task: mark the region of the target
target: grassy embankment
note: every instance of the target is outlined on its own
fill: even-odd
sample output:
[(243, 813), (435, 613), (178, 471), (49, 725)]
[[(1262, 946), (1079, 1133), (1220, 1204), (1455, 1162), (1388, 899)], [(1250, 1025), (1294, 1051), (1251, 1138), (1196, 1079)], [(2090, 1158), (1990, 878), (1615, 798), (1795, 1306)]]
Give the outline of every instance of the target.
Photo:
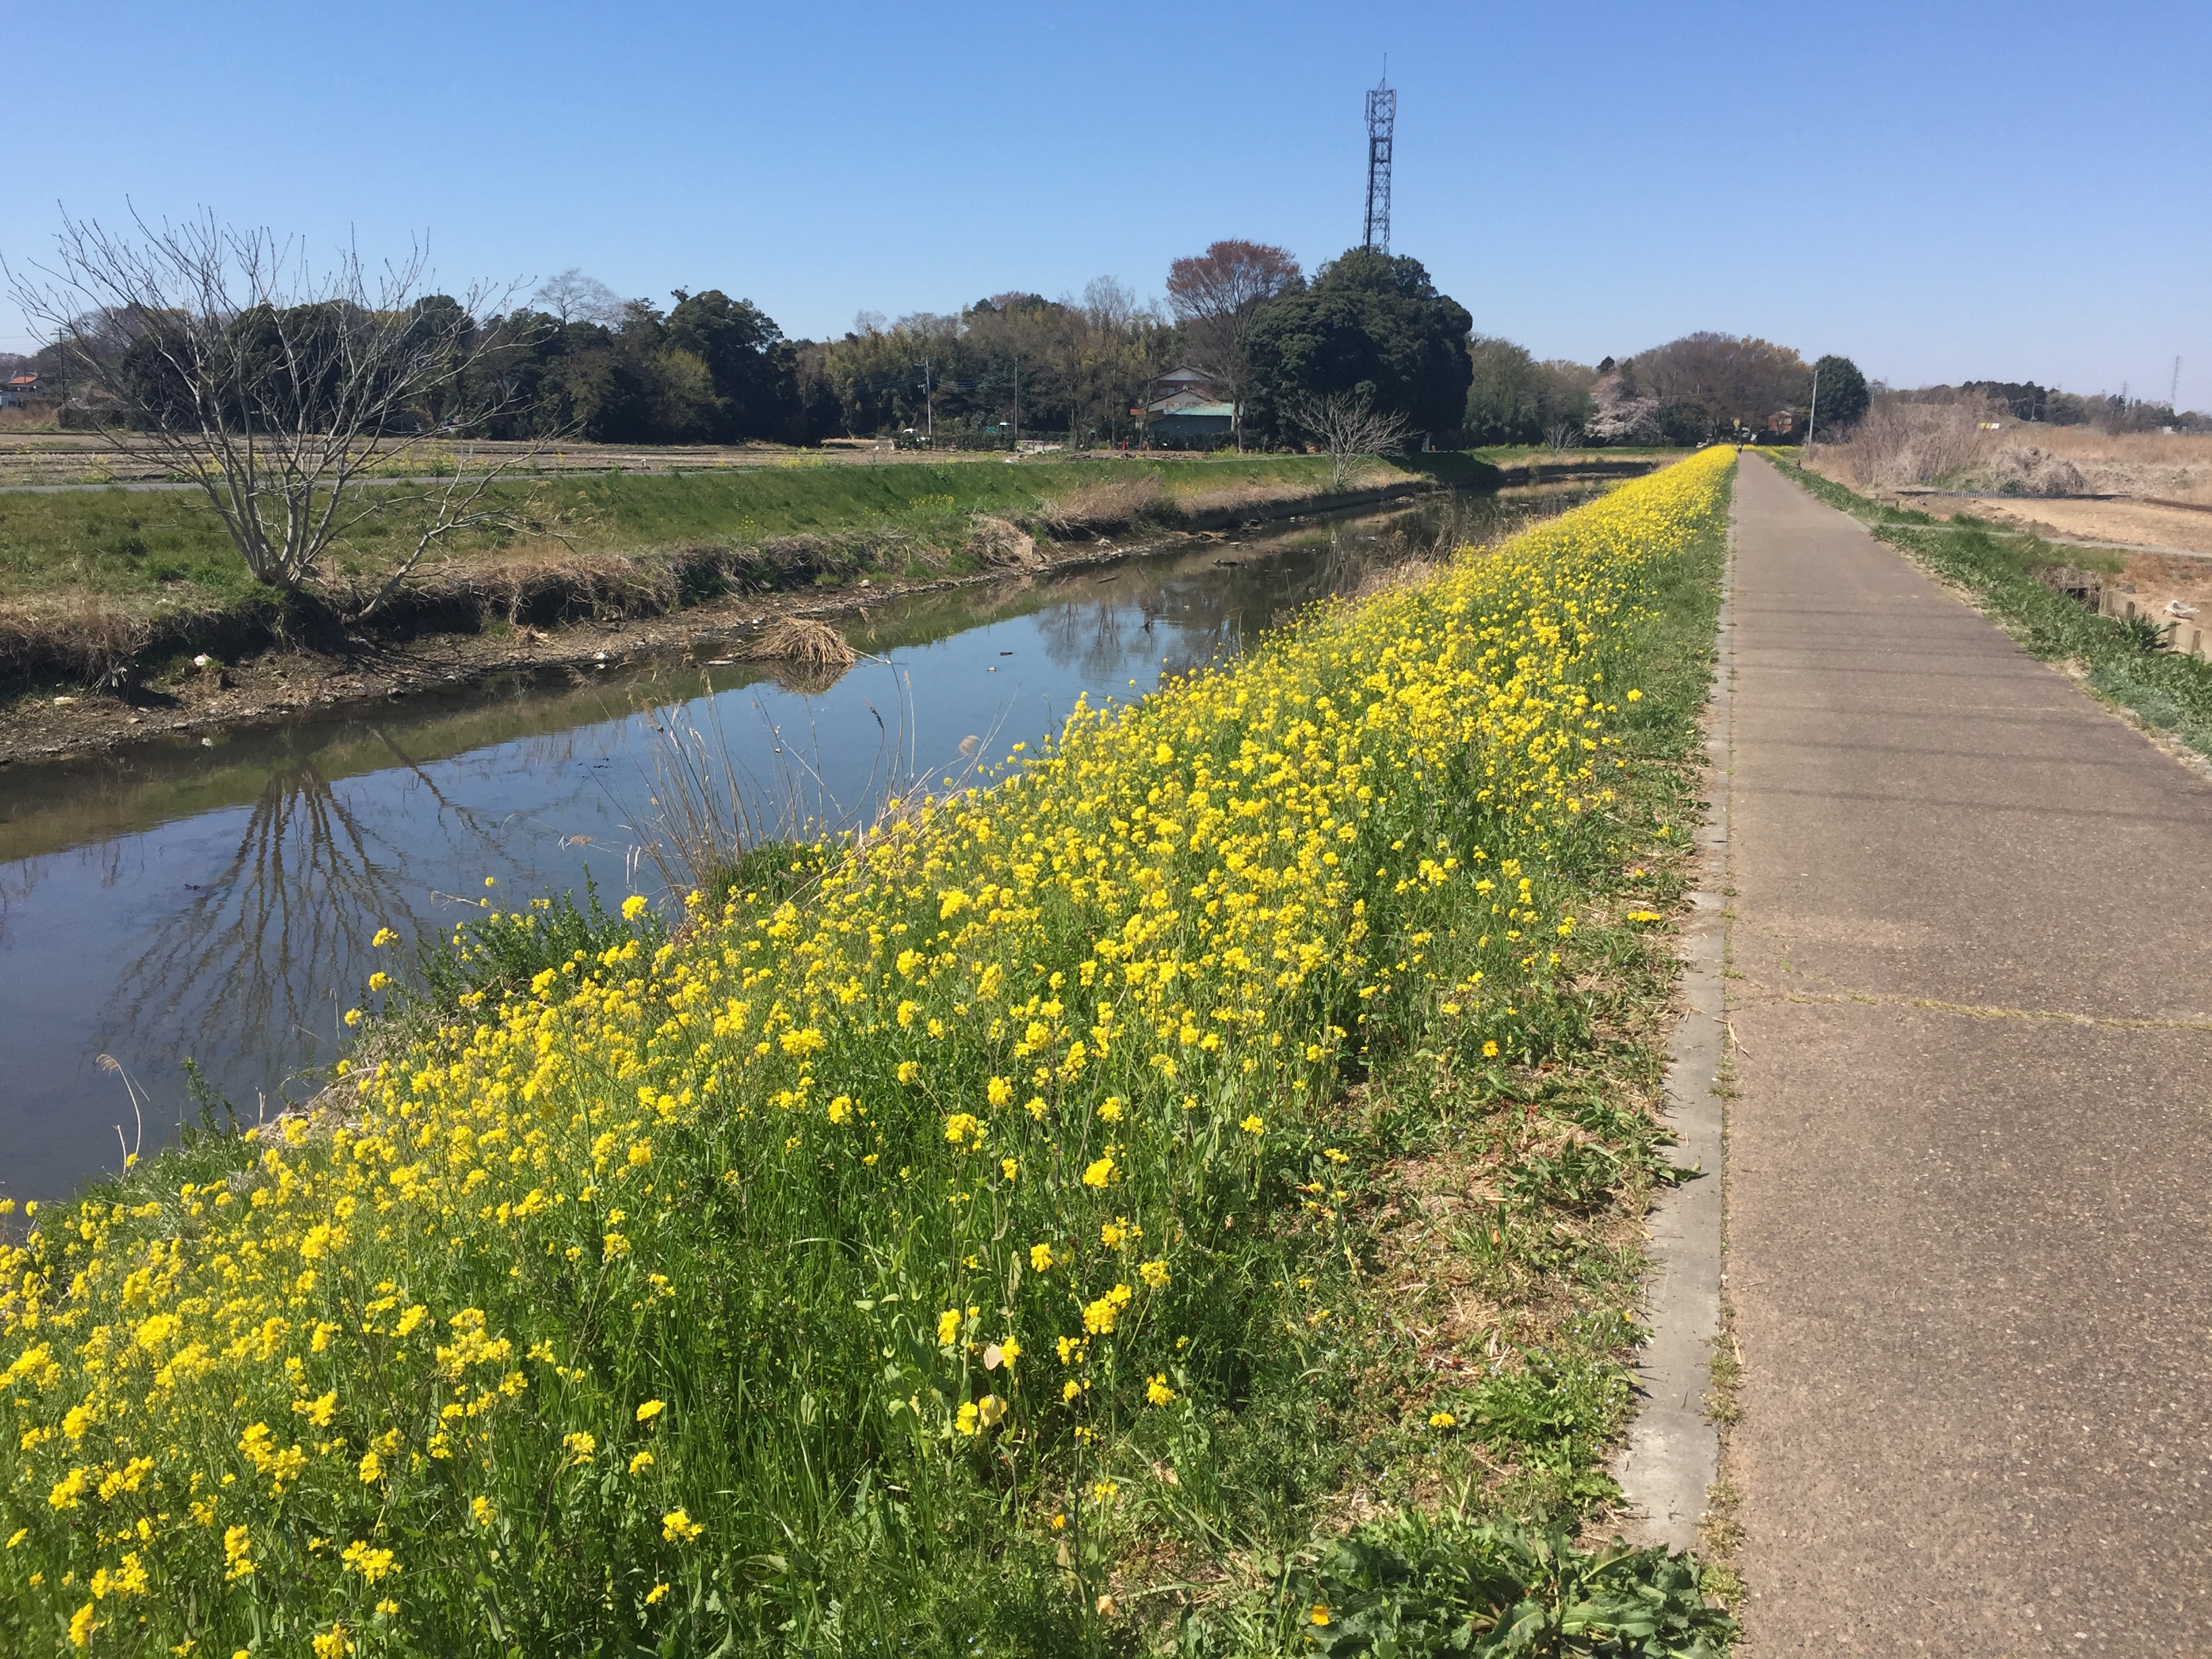
[(1654, 1115), (1673, 966), (1662, 917), (1680, 895), (1731, 458), (1715, 451), (1404, 589), (1319, 611), (1228, 671), (1176, 684), (1125, 714), (1078, 716), (1060, 743), (983, 790), (915, 804), (878, 835), (696, 896), (671, 936), (647, 913), (538, 946), (560, 906), (486, 921), (471, 938), (501, 973), (404, 1002), (316, 1115), (257, 1139), (209, 1134), (52, 1210), (0, 1267), (2, 1636), (9, 1651), (418, 1653), (765, 1651), (1361, 1653), (1393, 1629), (1401, 1650), (1533, 1651), (1594, 1620), (1622, 1655), (1710, 1654), (1723, 1636), (1686, 1566), (1651, 1553), (1579, 1554), (1564, 1537), (1604, 1510), (1603, 1449), (1626, 1418), (1644, 1198), (1667, 1170)]
[(2132, 712), (2151, 728), (2170, 732), (2202, 753), (2212, 756), (2212, 662), (2160, 649), (2154, 627), (2102, 617), (2060, 592), (2041, 576), (2071, 568), (2116, 573), (2122, 562), (2093, 549), (2054, 544), (2033, 535), (1961, 514), (1944, 521), (1918, 511), (1886, 507), (1779, 456), (1777, 465), (1818, 498), (1858, 518), (1870, 531), (1942, 580), (1959, 586), (2027, 650), (2045, 661), (2080, 664), (2094, 693)]
[[(730, 473), (566, 475), (498, 486), (514, 527), (455, 537), (380, 619), (386, 629), (466, 628), (593, 615), (659, 613), (722, 594), (971, 570), (1005, 552), (1004, 520), (1042, 538), (1085, 534), (1328, 493), (1327, 461), (1315, 457), (1248, 457), (1148, 461), (793, 465)], [(226, 656), (266, 642), (288, 623), (276, 594), (253, 581), (207, 502), (196, 491), (0, 492), (0, 676), (106, 672), (122, 661), (209, 648)], [(365, 602), (398, 558), (412, 547), (428, 507), (371, 518), (336, 550), (312, 590), (341, 614)], [(1495, 473), (1460, 456), (1420, 458), (1423, 471), (1444, 482), (1474, 483)], [(1421, 474), (1376, 464), (1363, 481), (1408, 483)]]

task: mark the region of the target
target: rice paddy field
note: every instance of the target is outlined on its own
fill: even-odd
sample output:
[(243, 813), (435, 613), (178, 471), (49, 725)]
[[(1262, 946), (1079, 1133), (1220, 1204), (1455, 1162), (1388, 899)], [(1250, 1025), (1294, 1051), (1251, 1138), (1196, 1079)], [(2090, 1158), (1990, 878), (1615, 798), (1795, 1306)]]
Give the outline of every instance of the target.
[(811, 849), (766, 849), (657, 914), (638, 899), (586, 927), (547, 897), (462, 929), (442, 979), (397, 959), (363, 991), (361, 1043), (313, 1111), (241, 1134), (218, 1128), (27, 1218), (0, 1256), (0, 1646), (10, 1653), (363, 1654), (1719, 1652), (1729, 1627), (1686, 1559), (1607, 1548), (1607, 1448), (1630, 1410), (1644, 1196), (1670, 1176), (1656, 1108), (1672, 957), (1733, 454), (1712, 450), (1425, 577), (1310, 611), (1243, 657), (1126, 707), (1080, 709), (1051, 745), (1013, 754), (976, 787), (899, 802), (866, 836)]

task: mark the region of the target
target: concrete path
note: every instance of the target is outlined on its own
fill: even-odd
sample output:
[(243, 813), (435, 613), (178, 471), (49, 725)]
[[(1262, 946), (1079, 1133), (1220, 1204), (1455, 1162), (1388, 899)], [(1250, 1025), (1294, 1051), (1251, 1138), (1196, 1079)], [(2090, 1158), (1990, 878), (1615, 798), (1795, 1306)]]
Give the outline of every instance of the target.
[(1740, 1492), (1751, 1655), (2212, 1654), (2212, 789), (1849, 521), (1748, 456), (1741, 467), (1734, 668), (1732, 1024), (1740, 1094), (1729, 1109), (1729, 1293), (1745, 1365), (1728, 1473)]

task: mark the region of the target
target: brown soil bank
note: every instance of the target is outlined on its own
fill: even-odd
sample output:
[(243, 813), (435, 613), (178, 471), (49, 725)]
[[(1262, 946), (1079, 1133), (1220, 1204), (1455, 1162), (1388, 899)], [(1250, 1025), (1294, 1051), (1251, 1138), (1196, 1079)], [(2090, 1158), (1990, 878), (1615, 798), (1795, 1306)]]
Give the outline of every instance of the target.
[[(787, 619), (848, 617), (899, 595), (999, 580), (1010, 573), (1101, 563), (1238, 525), (1382, 505), (1433, 491), (1437, 481), (1395, 472), (1361, 477), (1358, 489), (1246, 486), (1215, 492), (1228, 499), (1168, 499), (1139, 477), (1101, 480), (1017, 517), (974, 514), (952, 547), (900, 531), (781, 538), (750, 546), (699, 545), (641, 553), (480, 557), (442, 571), (381, 616), (374, 631), (343, 626), (335, 605), (242, 607), (127, 627), (80, 614), (72, 626), (0, 632), (0, 662), (15, 665), (14, 694), (0, 702), (0, 763), (110, 749), (166, 733), (205, 733), (340, 704), (397, 698), (521, 672), (563, 668), (585, 675), (636, 657), (693, 648), (750, 654), (750, 641)], [(21, 669), (27, 659), (45, 667), (44, 683)]]

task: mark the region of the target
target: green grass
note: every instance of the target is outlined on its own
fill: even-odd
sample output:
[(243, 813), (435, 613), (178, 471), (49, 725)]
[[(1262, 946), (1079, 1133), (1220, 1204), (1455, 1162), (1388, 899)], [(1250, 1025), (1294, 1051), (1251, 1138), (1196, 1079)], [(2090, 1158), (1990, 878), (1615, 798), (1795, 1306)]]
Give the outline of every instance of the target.
[(2152, 728), (2171, 733), (2199, 752), (2212, 757), (2212, 661), (2155, 648), (2149, 631), (2097, 614), (2038, 579), (2038, 574), (2068, 568), (2115, 573), (2124, 567), (2118, 556), (2098, 550), (2055, 544), (2028, 533), (1962, 514), (1946, 521), (1914, 510), (1887, 507), (1799, 465), (1779, 461), (1782, 470), (1820, 499), (1862, 520), (1874, 534), (1972, 596), (1978, 605), (2033, 654), (2044, 660), (2082, 664), (2089, 688), (2102, 698), (2130, 710)]
[[(562, 532), (559, 552), (635, 551), (702, 540), (744, 545), (784, 536), (878, 531), (945, 543), (957, 539), (970, 513), (1026, 513), (1048, 496), (1146, 473), (1179, 495), (1243, 484), (1325, 488), (1327, 462), (1301, 456), (1243, 459), (1006, 464), (836, 464), (736, 471), (703, 471), (674, 475), (564, 474), (500, 486), (504, 500)], [(197, 491), (111, 489), (48, 493), (0, 492), (0, 602), (72, 589), (122, 599), (216, 603), (249, 597), (257, 589), (210, 507)], [(331, 562), (335, 574), (376, 572), (411, 545), (419, 515), (400, 513), (367, 524)], [(510, 540), (489, 533), (456, 542), (461, 556), (501, 550)]]

